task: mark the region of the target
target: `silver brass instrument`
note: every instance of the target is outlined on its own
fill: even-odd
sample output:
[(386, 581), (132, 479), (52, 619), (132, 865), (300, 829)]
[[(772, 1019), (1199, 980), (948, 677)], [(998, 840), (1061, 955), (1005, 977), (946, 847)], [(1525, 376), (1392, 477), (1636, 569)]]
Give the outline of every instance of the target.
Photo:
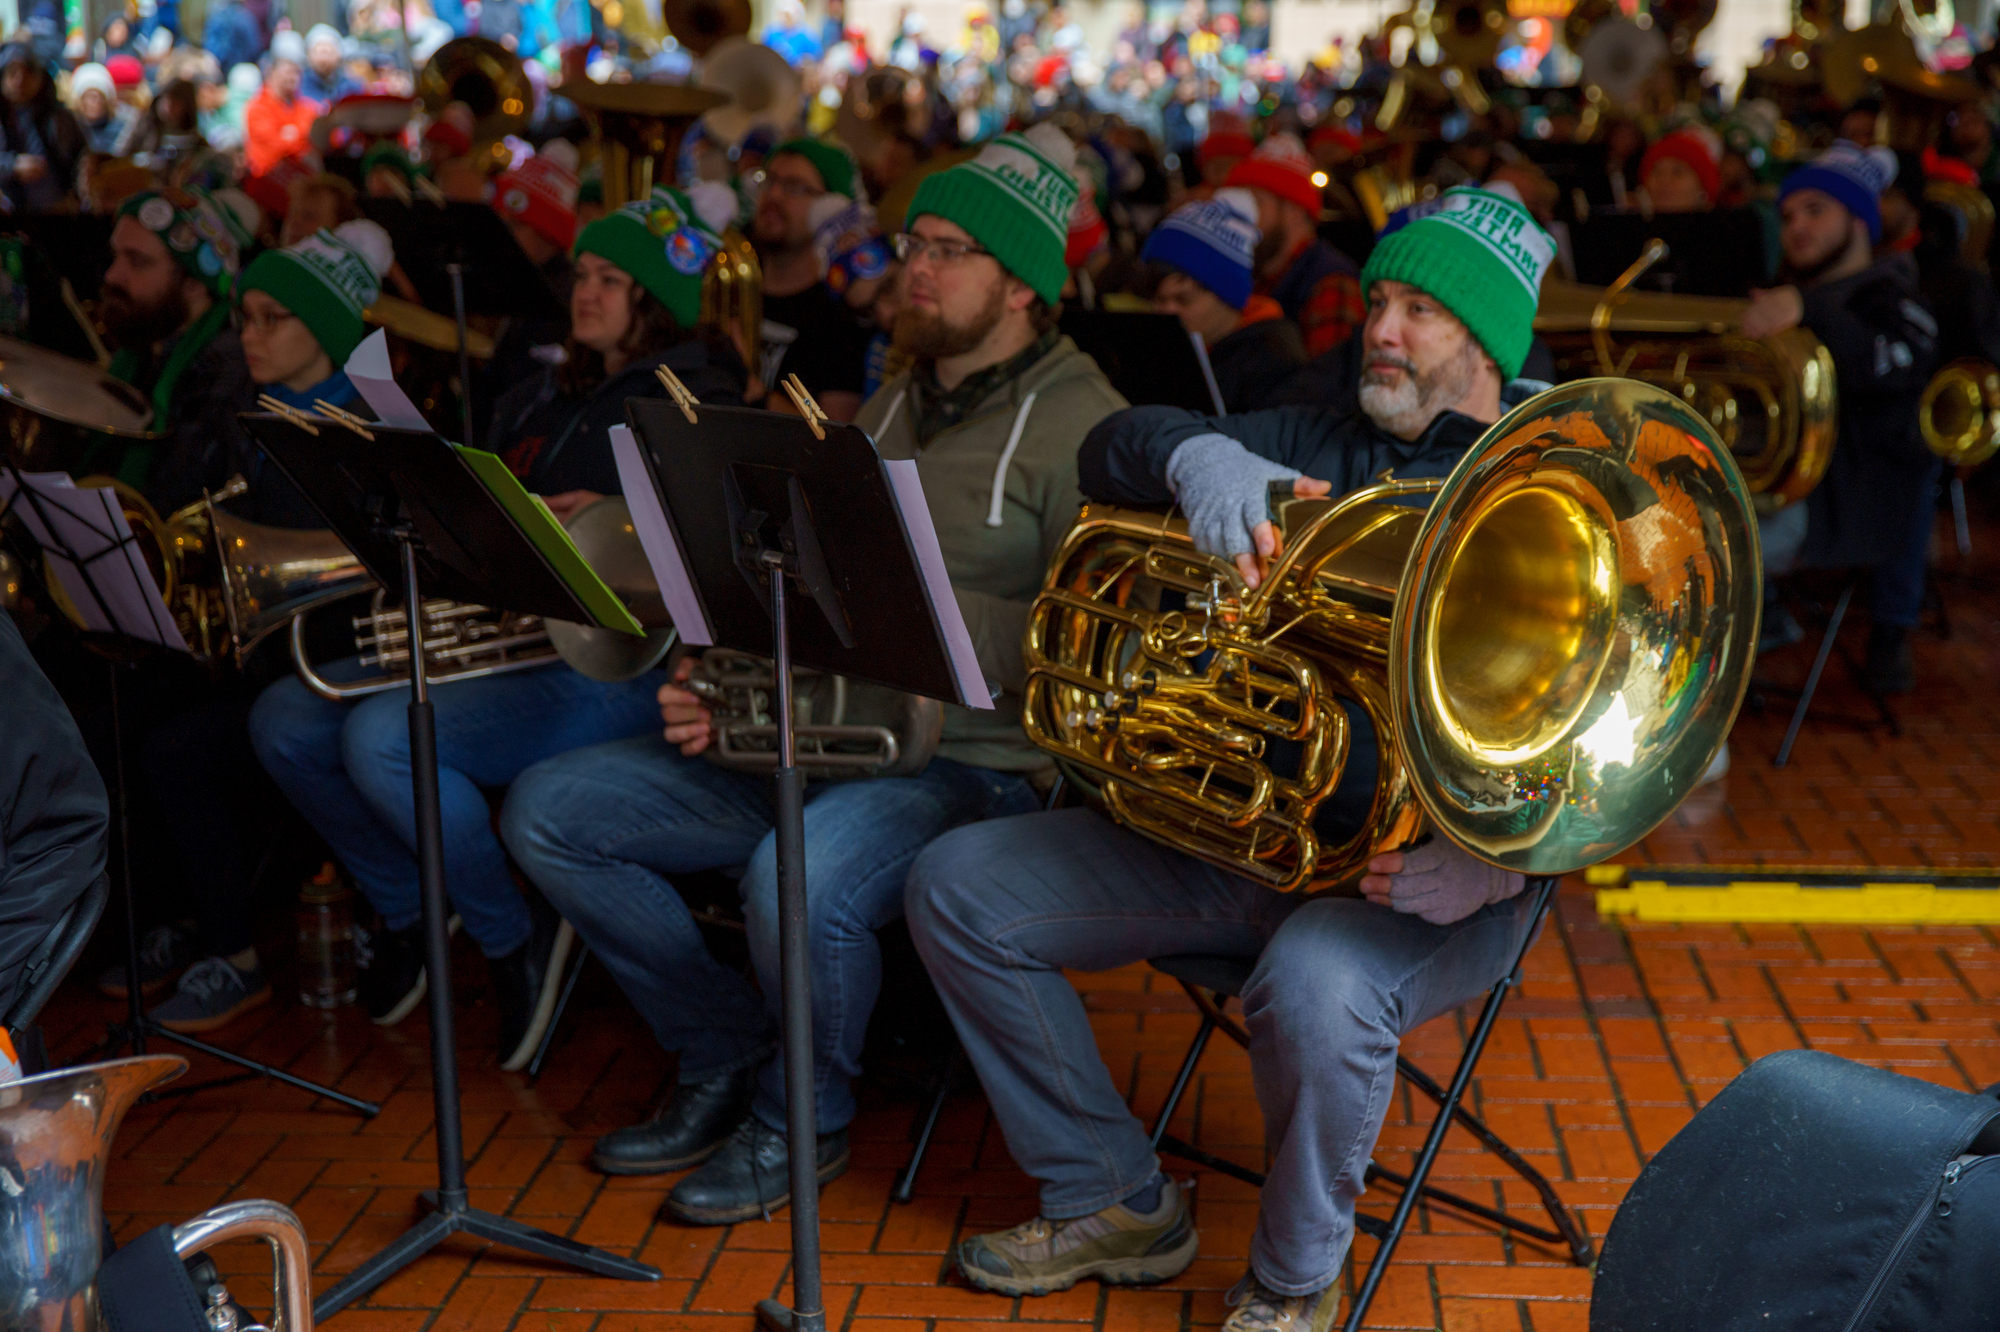
[[(931, 761), (942, 735), (942, 706), (936, 700), (842, 677), (795, 667), (793, 671), (795, 744), (798, 766), (811, 778), (915, 775)], [(686, 686), (712, 709), (716, 734), (710, 757), (721, 766), (741, 771), (770, 773), (778, 767), (778, 726), (772, 711), (777, 697), (774, 667), (768, 659), (728, 649), (707, 649)]]
[[(0, 1283), (0, 1328), (90, 1332), (103, 1326), (96, 1284), (104, 1243), (102, 1193), (113, 1141), (124, 1115), (144, 1092), (179, 1075), (188, 1065), (181, 1057), (152, 1055), (87, 1065), (0, 1085)], [(244, 1201), (219, 1206), (173, 1229), (175, 1254), (185, 1258), (222, 1242), (253, 1238), (267, 1241), (274, 1251), (274, 1309), (269, 1332), (311, 1332), (310, 1256), (304, 1227), (288, 1208), (269, 1201)]]
[[(1743, 478), (1707, 421), (1667, 389), (1631, 380), (1595, 379), (1559, 386), (1527, 401), (1490, 428), (1444, 480), (1382, 480), (1346, 497), (1282, 503), (1283, 552), (1254, 591), (1229, 561), (1197, 552), (1180, 517), (1089, 505), (1053, 560), (1026, 627), (1024, 728), (1116, 820), (1146, 836), (1278, 890), (1327, 887), (1347, 881), (1376, 851), (1404, 846), (1424, 823), (1488, 863), (1530, 874), (1562, 874), (1609, 857), (1641, 838), (1679, 803), (1725, 740), (1749, 680), (1762, 601), (1756, 524)], [(1346, 772), (1358, 714), (1371, 721), (1379, 746), (1371, 809), (1358, 828), (1322, 828), (1318, 816)]]

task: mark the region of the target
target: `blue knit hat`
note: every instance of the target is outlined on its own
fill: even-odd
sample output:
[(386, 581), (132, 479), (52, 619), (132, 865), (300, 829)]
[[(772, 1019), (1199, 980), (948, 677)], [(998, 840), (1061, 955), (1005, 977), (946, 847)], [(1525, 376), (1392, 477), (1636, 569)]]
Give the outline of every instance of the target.
[(1820, 157), (1788, 174), (1780, 188), (1780, 202), (1796, 192), (1809, 189), (1825, 193), (1866, 224), (1872, 244), (1880, 241), (1881, 228), (1879, 196), (1898, 174), (1894, 152), (1882, 146), (1864, 148), (1848, 140), (1837, 140)]
[(1186, 274), (1234, 309), (1242, 310), (1252, 292), (1253, 254), (1259, 239), (1254, 198), (1244, 189), (1223, 189), (1209, 199), (1192, 202), (1175, 211), (1150, 234), (1140, 254), (1143, 260), (1158, 263)]

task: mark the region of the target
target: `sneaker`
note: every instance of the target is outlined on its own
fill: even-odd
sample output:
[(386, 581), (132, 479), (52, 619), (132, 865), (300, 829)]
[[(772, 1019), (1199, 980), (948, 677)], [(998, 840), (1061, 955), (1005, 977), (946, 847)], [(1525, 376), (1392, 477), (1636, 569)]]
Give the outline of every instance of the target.
[(1252, 1271), (1225, 1295), (1225, 1303), (1233, 1310), (1222, 1326), (1221, 1332), (1327, 1332), (1340, 1305), (1339, 1291), (1331, 1287), (1304, 1296), (1287, 1296), (1268, 1290)]
[[(168, 989), (183, 971), (197, 960), (194, 927), (185, 921), (157, 926), (145, 934), (140, 942), (139, 957), (142, 995), (150, 997)], [(100, 992), (110, 997), (123, 1000), (128, 996), (128, 970), (123, 960), (99, 973), (96, 984)]]
[(1904, 627), (1878, 624), (1872, 626), (1868, 643), (1865, 670), (1866, 683), (1872, 693), (1885, 696), (1911, 693), (1915, 686), (1914, 656), (1910, 631)]
[(1011, 1296), (1044, 1295), (1069, 1288), (1085, 1277), (1095, 1277), (1107, 1284), (1148, 1285), (1168, 1280), (1186, 1270), (1197, 1254), (1198, 1242), (1180, 1186), (1167, 1180), (1157, 1209), (1143, 1215), (1119, 1203), (1085, 1217), (1056, 1221), (1038, 1217), (1008, 1231), (974, 1237), (961, 1242), (956, 1252), (957, 1267), (968, 1282), (977, 1288)]
[[(785, 1135), (767, 1127), (754, 1114), (749, 1116), (700, 1168), (676, 1184), (665, 1204), (665, 1211), (674, 1218), (691, 1224), (716, 1225), (747, 1221), (788, 1205), (791, 1200), (789, 1159)], [(847, 1133), (844, 1129), (818, 1137), (816, 1154), (818, 1183), (822, 1186), (845, 1173), (850, 1159)]]
[(735, 1133), (748, 1115), (759, 1072), (756, 1065), (701, 1081), (679, 1085), (666, 1105), (648, 1121), (600, 1136), (593, 1149), (592, 1164), (603, 1173), (618, 1175), (645, 1175), (686, 1169), (704, 1161)]
[(364, 1006), (374, 1024), (391, 1027), (407, 1017), (427, 995), (424, 930), (420, 924), (401, 930), (380, 929), (370, 932), (368, 964), (358, 970), (357, 985)]
[(270, 1000), (271, 990), (261, 966), (241, 971), (224, 957), (211, 957), (191, 965), (181, 977), (175, 995), (150, 1011), (149, 1016), (171, 1031), (196, 1034), (216, 1029)]
[(503, 1071), (517, 1071), (529, 1062), (550, 1022), (575, 937), (574, 928), (532, 893), (528, 899), (532, 923), (529, 940), (507, 957), (489, 959), (489, 971), (501, 1012), (500, 1065)]

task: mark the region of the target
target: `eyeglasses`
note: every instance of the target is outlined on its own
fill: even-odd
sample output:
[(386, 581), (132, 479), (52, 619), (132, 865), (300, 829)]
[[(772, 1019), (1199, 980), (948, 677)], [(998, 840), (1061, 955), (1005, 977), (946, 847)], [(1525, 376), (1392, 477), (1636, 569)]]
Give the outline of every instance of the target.
[(782, 176), (766, 176), (765, 188), (775, 193), (803, 199), (815, 199), (827, 192), (823, 189), (816, 188), (806, 181), (794, 177)]
[(928, 255), (941, 266), (949, 266), (975, 255), (991, 255), (992, 251), (973, 243), (946, 239), (930, 239), (914, 233), (904, 232), (895, 236), (894, 245), (897, 258), (906, 263), (914, 263)]
[(299, 316), (291, 312), (281, 312), (262, 315), (255, 315), (245, 311), (239, 315), (242, 328), (255, 330), (261, 333), (272, 332), (289, 321), (297, 320)]

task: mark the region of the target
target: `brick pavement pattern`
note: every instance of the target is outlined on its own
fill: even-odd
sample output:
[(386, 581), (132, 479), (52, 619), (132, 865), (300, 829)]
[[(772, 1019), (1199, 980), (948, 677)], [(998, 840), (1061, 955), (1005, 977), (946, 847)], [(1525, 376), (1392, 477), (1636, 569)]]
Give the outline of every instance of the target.
[[(1808, 1045), (1963, 1089), (2000, 1081), (2000, 938), (1987, 928), (1627, 927), (1598, 920), (1587, 888), (1571, 881), (1499, 1025), (1470, 1094), (1472, 1106), (1546, 1174), (1598, 1238), (1641, 1164), (1752, 1058)], [(330, 1323), (337, 1332), (749, 1332), (754, 1301), (788, 1293), (786, 1217), (710, 1230), (656, 1219), (668, 1179), (605, 1179), (586, 1164), (594, 1135), (642, 1116), (672, 1069), (610, 986), (588, 987), (540, 1083), (493, 1069), (496, 1019), (476, 954), (461, 948), (457, 981), (473, 1203), (642, 1258), (664, 1271), (657, 1285), (591, 1279), (456, 1239)], [(308, 1225), (323, 1286), (406, 1228), (433, 1173), (427, 1035), (421, 1014), (386, 1032), (352, 1009), (326, 1015), (280, 1002), (214, 1039), (386, 1105), (372, 1122), (279, 1086), (246, 1083), (135, 1109), (118, 1140), (105, 1194), (109, 1219), (123, 1237), (237, 1197), (288, 1202)], [(1698, 794), (1626, 859), (1639, 863), (1991, 866), (2000, 850), (2000, 729), (1984, 699), (1999, 645), (1989, 595), (1955, 600), (1955, 637), (1919, 645), (1923, 692), (1906, 703), (1902, 738), (1825, 724), (1809, 728), (1789, 769), (1773, 770), (1783, 704), (1739, 720), (1729, 778)], [(1023, 1221), (1034, 1210), (1032, 1184), (1011, 1162), (978, 1094), (953, 1099), (910, 1205), (888, 1199), (919, 1104), (913, 1089), (872, 1079), (854, 1129), (854, 1167), (823, 1198), (828, 1325), (839, 1332), (995, 1332), (1016, 1323), (1101, 1332), (1192, 1332), (1223, 1320), (1222, 1294), (1243, 1272), (1256, 1207), (1253, 1191), (1218, 1173), (1195, 1173), (1201, 1259), (1178, 1281), (1142, 1292), (1085, 1285), (1053, 1298), (1011, 1300), (970, 1290), (948, 1275), (947, 1254), (958, 1237)], [(1552, 1250), (1422, 1207), (1370, 1316), (1370, 1327), (1478, 1332), (1585, 1332), (1590, 1278)], [(1159, 1106), (1197, 1021), (1177, 986), (1142, 967), (1083, 977), (1101, 1047), (1143, 1117)], [(1215, 1152), (1258, 1164), (1262, 1130), (1243, 1052), (1215, 1040), (1173, 1130)], [(1456, 1128), (1436, 1169), (1437, 1183), (1533, 1215), (1532, 1193)], [(46, 1017), (57, 1056), (76, 1057), (98, 1039), (116, 1008), (74, 982)], [(1473, 1014), (1465, 1010), (1419, 1028), (1404, 1049), (1435, 1076), (1447, 1075)], [(1385, 1167), (1407, 1169), (1431, 1112), (1403, 1088), (1376, 1155)], [(238, 1247), (219, 1254), (249, 1303), (264, 1300), (262, 1251)], [(1828, 715), (1867, 709), (1836, 662), (1824, 698)], [(1801, 678), (1805, 648), (1766, 659), (1773, 677)], [(1350, 1265), (1349, 1288), (1374, 1248), (1364, 1236)], [(1365, 1205), (1385, 1215), (1394, 1197), (1377, 1190)]]

